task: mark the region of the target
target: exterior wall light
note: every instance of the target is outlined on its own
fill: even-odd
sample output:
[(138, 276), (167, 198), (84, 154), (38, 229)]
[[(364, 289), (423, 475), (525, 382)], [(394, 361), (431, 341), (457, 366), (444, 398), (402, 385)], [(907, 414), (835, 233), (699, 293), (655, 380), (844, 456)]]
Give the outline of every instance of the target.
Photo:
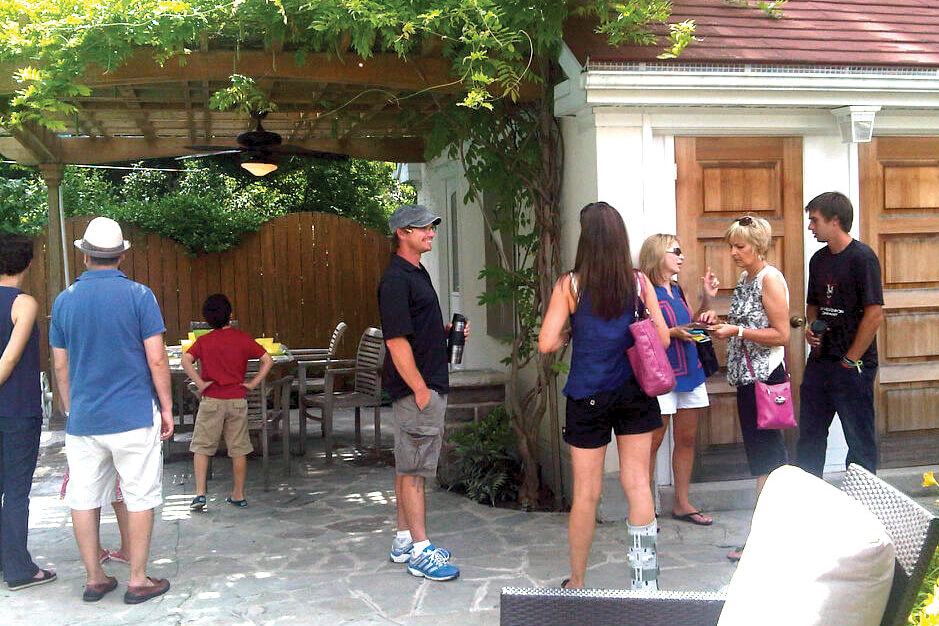
[(863, 106), (853, 105), (838, 108), (831, 111), (836, 118), (843, 143), (851, 143), (870, 142), (872, 137), (875, 115), (880, 110), (881, 106)]

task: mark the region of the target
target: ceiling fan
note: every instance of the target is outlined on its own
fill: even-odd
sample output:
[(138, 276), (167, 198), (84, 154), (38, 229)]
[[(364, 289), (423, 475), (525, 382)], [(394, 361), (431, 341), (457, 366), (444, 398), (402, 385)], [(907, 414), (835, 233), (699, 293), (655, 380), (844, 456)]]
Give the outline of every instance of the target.
[(256, 176), (263, 176), (277, 170), (277, 156), (292, 156), (307, 157), (331, 160), (348, 160), (348, 155), (312, 150), (299, 146), (283, 143), (281, 135), (265, 130), (262, 125), (262, 120), (267, 116), (266, 112), (251, 112), (255, 127), (239, 134), (236, 139), (238, 147), (215, 145), (190, 145), (185, 148), (200, 151), (196, 154), (177, 157), (178, 160), (229, 154), (240, 154), (240, 166)]

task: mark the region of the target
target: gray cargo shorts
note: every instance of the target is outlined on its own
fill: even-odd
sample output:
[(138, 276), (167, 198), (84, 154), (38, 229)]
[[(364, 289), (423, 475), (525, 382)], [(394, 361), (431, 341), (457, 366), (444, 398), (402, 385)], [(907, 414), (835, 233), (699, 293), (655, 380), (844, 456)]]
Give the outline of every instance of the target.
[(424, 410), (419, 410), (413, 394), (397, 400), (393, 402), (393, 430), (395, 445), (394, 451), (395, 457), (396, 475), (415, 475), (430, 478), (435, 476), (441, 449), (444, 427), (444, 421), (447, 404), (447, 396), (431, 390), (431, 398)]

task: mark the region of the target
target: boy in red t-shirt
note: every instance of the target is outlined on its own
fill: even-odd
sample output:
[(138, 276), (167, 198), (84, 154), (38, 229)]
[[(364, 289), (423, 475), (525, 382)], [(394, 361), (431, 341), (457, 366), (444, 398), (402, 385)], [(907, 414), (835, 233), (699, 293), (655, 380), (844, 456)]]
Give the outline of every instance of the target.
[[(248, 434), (246, 392), (256, 388), (267, 375), (273, 364), (272, 357), (250, 335), (230, 325), (232, 307), (225, 294), (213, 294), (206, 299), (202, 310), (204, 319), (214, 330), (199, 337), (182, 357), (182, 368), (197, 386), (202, 396), (194, 428), (190, 450), (194, 455), (196, 494), (190, 505), (191, 510), (205, 510), (209, 459), (215, 454), (220, 439), (223, 435), (233, 466), (233, 489), (226, 502), (239, 507), (247, 506), (244, 490), (246, 474), (246, 456), (253, 451)], [(261, 363), (258, 373), (247, 383), (245, 379), (248, 360), (260, 358)], [(200, 362), (201, 375), (194, 366), (195, 360)]]

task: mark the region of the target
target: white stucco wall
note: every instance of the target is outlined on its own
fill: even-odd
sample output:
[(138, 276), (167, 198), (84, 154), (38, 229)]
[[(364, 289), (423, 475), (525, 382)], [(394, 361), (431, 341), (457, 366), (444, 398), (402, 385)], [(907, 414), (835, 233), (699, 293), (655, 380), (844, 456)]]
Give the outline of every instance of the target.
[[(449, 321), (455, 311), (464, 314), (471, 323), (471, 334), (465, 346), (462, 366), (466, 369), (490, 368), (500, 370), (504, 368), (499, 362), (507, 353), (506, 346), (487, 334), (486, 308), (478, 304), (479, 295), (485, 291), (485, 281), (477, 277), (484, 264), (484, 257), (481, 253), (485, 244), (485, 232), (482, 214), (477, 203), (465, 204), (464, 197), (467, 191), (467, 183), (457, 162), (439, 159), (430, 163), (411, 166), (421, 172), (418, 193), (418, 202), (426, 205), (442, 218), (432, 250), (422, 256), (422, 262), (429, 272), (437, 290), (445, 322)], [(454, 299), (451, 293), (450, 236), (456, 227), (460, 258), (459, 262), (460, 296)], [(450, 194), (456, 191), (458, 210), (457, 224), (453, 225), (448, 204)]]

